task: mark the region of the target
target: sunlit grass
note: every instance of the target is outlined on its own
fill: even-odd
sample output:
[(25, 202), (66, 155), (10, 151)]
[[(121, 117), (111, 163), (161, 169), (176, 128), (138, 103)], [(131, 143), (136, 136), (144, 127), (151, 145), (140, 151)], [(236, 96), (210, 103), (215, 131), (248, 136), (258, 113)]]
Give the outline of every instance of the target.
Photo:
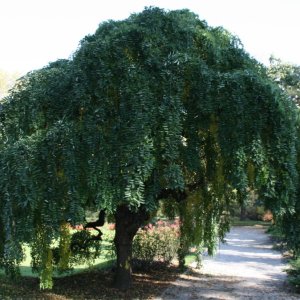
[(185, 258), (185, 266), (188, 266), (197, 261), (197, 254), (195, 253), (190, 253), (186, 255)]
[(258, 225), (263, 226), (269, 226), (271, 225), (271, 221), (267, 221), (253, 220), (241, 220), (237, 218), (233, 218), (232, 222), (232, 226), (254, 226)]

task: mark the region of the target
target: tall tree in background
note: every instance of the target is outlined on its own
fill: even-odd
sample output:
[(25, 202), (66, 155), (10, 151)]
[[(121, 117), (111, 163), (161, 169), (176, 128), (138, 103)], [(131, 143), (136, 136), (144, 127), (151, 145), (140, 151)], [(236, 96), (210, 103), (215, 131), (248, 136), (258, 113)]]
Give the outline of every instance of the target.
[[(166, 12), (157, 8), (149, 8), (123, 21), (111, 21), (101, 24), (95, 34), (84, 38), (72, 60), (57, 61), (42, 69), (28, 74), (20, 81), (6, 99), (1, 113), (0, 184), (0, 263), (13, 274), (22, 258), (22, 243), (29, 243), (33, 250), (34, 263), (39, 267), (42, 287), (51, 287), (53, 240), (64, 243), (66, 221), (75, 224), (84, 223), (86, 210), (104, 210), (115, 217), (116, 225), (115, 245), (117, 253), (116, 288), (127, 289), (131, 281), (131, 253), (132, 241), (138, 229), (158, 207), (160, 199), (164, 202), (166, 209), (176, 204), (182, 221), (181, 236), (181, 254), (192, 243), (203, 243), (212, 251), (218, 237), (222, 238), (229, 227), (228, 213), (231, 203), (251, 185), (277, 217), (294, 205), (296, 179), (295, 128), (296, 116), (294, 106), (281, 94), (280, 90), (268, 77), (265, 69), (245, 53), (238, 39), (222, 28), (212, 28), (188, 10)], [(61, 259), (65, 260), (68, 252), (60, 250)]]

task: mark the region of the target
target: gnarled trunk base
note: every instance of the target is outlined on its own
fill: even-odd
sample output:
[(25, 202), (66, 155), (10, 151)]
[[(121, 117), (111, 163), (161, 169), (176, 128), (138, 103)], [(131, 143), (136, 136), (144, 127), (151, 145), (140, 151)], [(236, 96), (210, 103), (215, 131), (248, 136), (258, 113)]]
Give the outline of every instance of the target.
[(140, 209), (136, 212), (130, 211), (128, 207), (124, 205), (118, 207), (115, 215), (116, 223), (116, 232), (115, 236), (114, 241), (116, 247), (117, 261), (117, 265), (116, 272), (114, 280), (114, 287), (119, 289), (124, 290), (128, 289), (131, 285), (132, 277), (132, 269), (131, 265), (132, 253), (132, 242), (135, 235), (142, 223), (148, 218), (148, 214), (146, 213), (144, 209)]

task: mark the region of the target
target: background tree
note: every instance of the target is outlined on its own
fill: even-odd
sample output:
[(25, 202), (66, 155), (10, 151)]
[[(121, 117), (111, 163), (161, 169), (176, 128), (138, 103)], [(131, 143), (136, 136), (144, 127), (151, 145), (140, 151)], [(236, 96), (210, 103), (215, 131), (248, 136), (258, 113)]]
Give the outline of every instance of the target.
[[(268, 77), (265, 69), (245, 53), (239, 40), (222, 28), (212, 28), (188, 10), (166, 12), (157, 8), (149, 8), (122, 21), (111, 21), (101, 24), (95, 34), (84, 38), (72, 60), (57, 61), (42, 69), (28, 74), (19, 82), (5, 101), (1, 114), (0, 189), (1, 193), (0, 214), (1, 233), (0, 250), (1, 264), (12, 274), (22, 258), (22, 242), (31, 244), (35, 265), (40, 271), (42, 287), (51, 287), (53, 239), (65, 244), (66, 221), (75, 224), (85, 223), (85, 211), (106, 209), (107, 214), (114, 216), (116, 223), (115, 245), (117, 254), (116, 287), (124, 289), (130, 287), (132, 241), (138, 229), (158, 207), (161, 199), (169, 213), (177, 210), (181, 219), (181, 249), (179, 256), (181, 263), (188, 246), (195, 243), (207, 245), (211, 253), (218, 237), (222, 238), (229, 227), (229, 208), (238, 193), (243, 193), (249, 185), (253, 186), (276, 217), (294, 205), (296, 180), (295, 127), (296, 114), (292, 103), (286, 99), (279, 89)], [(67, 251), (60, 251), (61, 259), (66, 260)]]
[(12, 88), (12, 87), (19, 76), (20, 76), (19, 73), (15, 72), (7, 72), (3, 70), (0, 70), (0, 99), (1, 99), (7, 95), (10, 88)]
[(285, 91), (292, 101), (296, 103), (299, 108), (300, 104), (300, 66), (295, 65), (288, 63), (286, 63), (277, 58), (271, 55), (270, 60), (270, 66), (268, 70), (268, 74), (273, 80), (279, 84), (283, 91)]

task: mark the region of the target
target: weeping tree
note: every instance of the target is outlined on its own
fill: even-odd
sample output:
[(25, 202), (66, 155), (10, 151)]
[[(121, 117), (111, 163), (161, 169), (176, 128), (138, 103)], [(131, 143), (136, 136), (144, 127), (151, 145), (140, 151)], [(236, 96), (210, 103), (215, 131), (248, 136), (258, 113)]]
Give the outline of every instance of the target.
[(115, 218), (116, 226), (115, 243), (117, 258), (115, 286), (121, 289), (129, 288), (131, 280), (131, 251), (132, 241), (137, 231), (163, 201), (167, 213), (177, 211), (181, 219), (180, 261), (184, 261), (184, 253), (191, 243), (206, 245), (211, 253), (218, 238), (222, 238), (229, 227), (229, 212), (232, 202), (251, 187), (264, 199), (266, 206), (279, 216), (293, 205), (297, 180), (295, 146), (295, 109), (266, 75), (266, 70), (246, 53), (238, 39), (222, 28), (212, 28), (188, 10), (166, 11), (156, 8), (147, 8), (141, 13), (131, 15), (127, 20), (103, 22), (94, 35), (85, 37), (71, 60), (60, 60), (21, 78), (6, 99), (1, 109), (0, 192), (0, 262), (9, 274), (15, 274), (23, 257), (22, 244), (31, 245), (34, 267), (39, 270), (42, 288), (50, 288), (54, 257), (53, 242), (59, 243), (60, 266), (67, 266), (73, 242), (66, 225), (85, 224), (85, 211), (104, 211)]

